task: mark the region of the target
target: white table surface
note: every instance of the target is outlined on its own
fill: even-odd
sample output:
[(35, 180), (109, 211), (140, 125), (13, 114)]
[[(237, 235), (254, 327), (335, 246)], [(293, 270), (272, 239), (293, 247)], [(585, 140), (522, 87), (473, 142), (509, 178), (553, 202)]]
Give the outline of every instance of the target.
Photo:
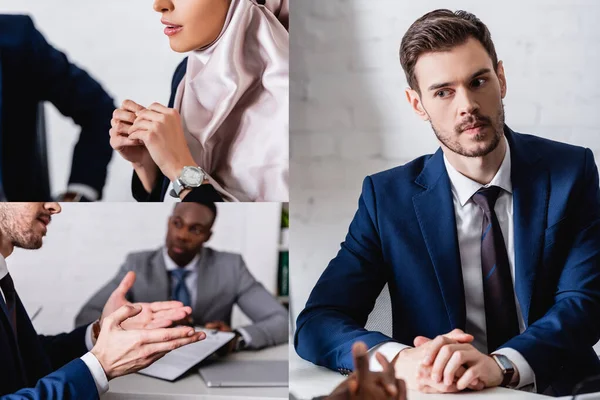
[[(289, 346), (290, 382), (290, 392), (299, 399), (310, 399), (314, 397), (328, 394), (340, 383), (345, 379), (340, 373), (316, 366), (300, 358), (296, 353), (291, 342)], [(477, 392), (466, 392), (454, 394), (425, 394), (414, 391), (409, 391), (408, 396), (408, 400), (449, 400), (455, 399), (482, 400), (529, 400), (552, 399), (552, 397), (531, 393), (503, 388), (492, 388)]]
[[(211, 399), (228, 400), (257, 399), (288, 399), (289, 393), (287, 387), (269, 388), (208, 388), (195, 368), (181, 378), (174, 382), (170, 382), (138, 374), (118, 378), (110, 382), (110, 391), (101, 399), (106, 400), (139, 400), (143, 399), (154, 400), (164, 399), (175, 400), (207, 400)], [(278, 346), (259, 351), (246, 351), (230, 355), (229, 359), (244, 360), (288, 360), (288, 344)]]

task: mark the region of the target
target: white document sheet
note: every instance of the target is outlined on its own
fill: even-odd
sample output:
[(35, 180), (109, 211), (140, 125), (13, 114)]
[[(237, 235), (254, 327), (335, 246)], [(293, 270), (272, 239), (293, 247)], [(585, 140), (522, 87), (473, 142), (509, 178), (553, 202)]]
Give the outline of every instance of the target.
[(199, 329), (195, 329), (198, 331), (203, 330), (206, 334), (206, 339), (184, 346), (169, 353), (164, 357), (148, 367), (138, 372), (141, 374), (169, 381), (174, 381), (190, 369), (211, 355), (224, 345), (234, 338), (235, 334), (231, 332), (217, 332), (209, 330)]

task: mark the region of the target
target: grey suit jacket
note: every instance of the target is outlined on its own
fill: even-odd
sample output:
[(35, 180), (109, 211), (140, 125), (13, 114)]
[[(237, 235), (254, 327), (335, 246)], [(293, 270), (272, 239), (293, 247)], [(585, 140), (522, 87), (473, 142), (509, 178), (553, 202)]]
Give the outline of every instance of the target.
[[(288, 320), (287, 311), (249, 272), (241, 255), (213, 250), (205, 247), (202, 251), (202, 256), (198, 264), (198, 291), (196, 303), (192, 309), (195, 324), (202, 325), (211, 321), (223, 321), (231, 325), (232, 306), (236, 303), (246, 315), (253, 321), (252, 325), (242, 327), (251, 338), (249, 348), (256, 349), (288, 342)], [(96, 293), (81, 309), (75, 320), (76, 326), (88, 324), (98, 319), (106, 302), (128, 271), (134, 271), (136, 275), (136, 282), (126, 297), (130, 302), (147, 302), (170, 300), (170, 282), (162, 254), (162, 248), (157, 250), (133, 253), (129, 254), (116, 276)]]

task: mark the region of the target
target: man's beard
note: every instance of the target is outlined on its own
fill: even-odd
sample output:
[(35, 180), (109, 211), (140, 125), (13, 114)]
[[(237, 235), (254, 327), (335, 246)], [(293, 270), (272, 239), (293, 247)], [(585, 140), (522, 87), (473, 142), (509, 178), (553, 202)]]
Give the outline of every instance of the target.
[[(468, 120), (462, 122), (454, 128), (454, 134), (459, 135), (464, 131), (466, 127), (475, 124), (483, 124), (487, 127), (491, 128), (493, 136), (491, 141), (485, 147), (472, 150), (465, 149), (461, 144), (458, 139), (454, 140), (451, 135), (447, 135), (437, 130), (430, 119), (431, 126), (438, 140), (444, 144), (449, 149), (453, 152), (462, 156), (472, 158), (479, 157), (483, 157), (495, 150), (500, 142), (503, 135), (505, 115), (503, 102), (494, 120), (491, 118), (477, 114), (472, 115)], [(472, 137), (474, 140), (479, 142), (485, 140), (486, 135), (479, 133)]]
[(14, 247), (26, 249), (38, 249), (42, 247), (43, 241), (43, 235), (37, 235), (31, 227), (27, 228), (23, 228), (22, 225), (25, 225), (23, 221), (18, 221), (13, 214), (9, 213), (0, 212), (0, 229), (5, 237), (11, 242)]

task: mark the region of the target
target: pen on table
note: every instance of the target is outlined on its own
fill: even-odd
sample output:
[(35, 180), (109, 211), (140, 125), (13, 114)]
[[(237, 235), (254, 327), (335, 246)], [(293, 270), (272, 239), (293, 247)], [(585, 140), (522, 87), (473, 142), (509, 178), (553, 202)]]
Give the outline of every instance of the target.
[(32, 322), (38, 315), (39, 315), (43, 308), (43, 306), (40, 306), (33, 314), (31, 318), (30, 318)]

